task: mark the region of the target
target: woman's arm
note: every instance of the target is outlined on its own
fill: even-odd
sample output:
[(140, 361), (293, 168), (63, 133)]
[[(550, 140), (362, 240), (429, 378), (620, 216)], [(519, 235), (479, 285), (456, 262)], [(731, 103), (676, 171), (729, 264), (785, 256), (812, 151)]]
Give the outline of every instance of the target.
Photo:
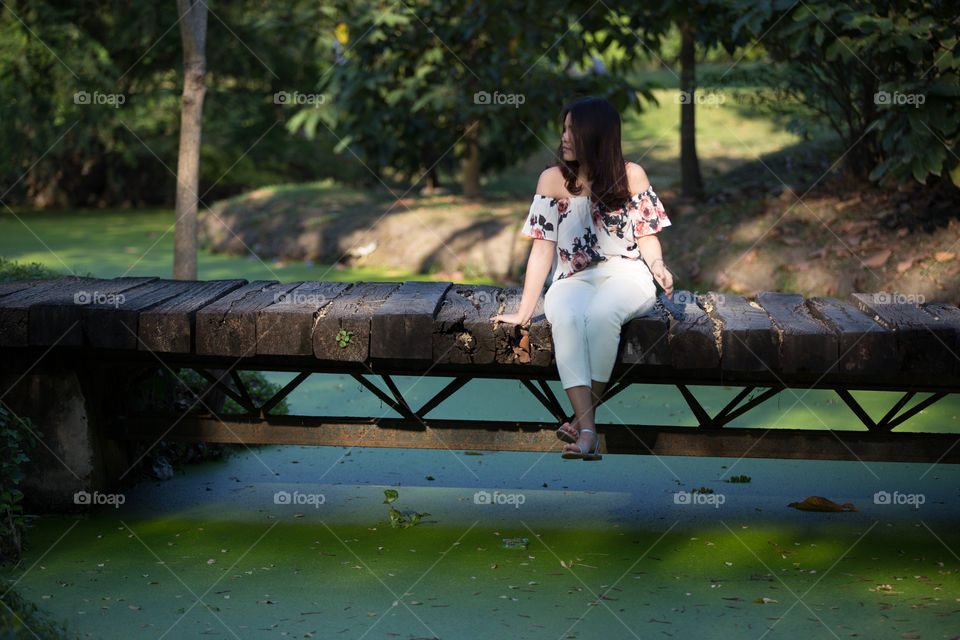
[(673, 287), (673, 279), (672, 275), (666, 267), (662, 257), (662, 248), (656, 235), (647, 235), (638, 240), (638, 248), (642, 257), (656, 280), (660, 284), (668, 298), (672, 299)]
[(553, 262), (556, 242), (542, 239), (534, 239), (530, 254), (528, 259), (521, 301), (517, 312), (512, 314), (504, 314), (493, 316), (490, 321), (524, 325), (530, 321)]

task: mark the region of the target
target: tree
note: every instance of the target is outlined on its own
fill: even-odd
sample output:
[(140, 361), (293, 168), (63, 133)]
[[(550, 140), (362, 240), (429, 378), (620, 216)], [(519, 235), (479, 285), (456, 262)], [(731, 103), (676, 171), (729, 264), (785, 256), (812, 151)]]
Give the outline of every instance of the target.
[(803, 126), (824, 122), (839, 136), (844, 146), (845, 169), (853, 175), (878, 180), (888, 177), (903, 182), (913, 179), (921, 183), (934, 176), (960, 187), (960, 105), (960, 55), (956, 54), (959, 20), (955, 2), (937, 1), (919, 3), (902, 0), (840, 4), (826, 0), (810, 0), (797, 4), (776, 0), (761, 2), (737, 0), (743, 14), (732, 28), (764, 36), (764, 45), (778, 66), (768, 71), (785, 95), (802, 100), (810, 111), (801, 114), (794, 125)]
[(453, 0), (441, 3), (423, 0), (384, 7), (370, 1), (345, 3), (339, 7), (347, 36), (342, 43), (343, 51), (318, 86), (334, 109), (301, 109), (287, 125), (310, 136), (321, 123), (341, 136), (340, 151), (359, 154), (374, 173), (413, 180), (425, 174), (428, 187), (436, 186), (437, 168), (450, 168), (455, 158), (462, 163), (464, 195), (478, 196), (480, 175), (486, 170), (508, 167), (544, 143), (553, 150), (556, 138), (543, 139), (545, 130), (556, 123), (562, 103), (579, 94), (604, 95), (622, 109), (637, 105), (636, 92), (620, 79), (610, 75), (581, 73), (582, 52), (573, 34), (556, 47), (558, 37), (576, 27), (574, 15), (543, 10), (542, 4), (529, 0)]
[(206, 89), (206, 69), (205, 46), (208, 8), (205, 0), (177, 0), (183, 49), (183, 65), (184, 75), (179, 154), (177, 172), (176, 211), (174, 258), (174, 279), (197, 280), (197, 208), (199, 197), (199, 166), (203, 103)]

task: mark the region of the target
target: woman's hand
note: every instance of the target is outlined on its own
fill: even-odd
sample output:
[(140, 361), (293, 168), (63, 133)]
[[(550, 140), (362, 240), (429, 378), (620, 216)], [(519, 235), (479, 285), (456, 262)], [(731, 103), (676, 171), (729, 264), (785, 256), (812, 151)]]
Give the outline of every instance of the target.
[(525, 318), (518, 313), (514, 313), (512, 314), (502, 314), (494, 316), (490, 318), (490, 322), (503, 322), (509, 324), (515, 324), (523, 326), (529, 324), (530, 318)]
[(673, 286), (673, 277), (662, 259), (655, 259), (651, 271), (653, 276), (663, 289), (668, 299), (672, 300)]

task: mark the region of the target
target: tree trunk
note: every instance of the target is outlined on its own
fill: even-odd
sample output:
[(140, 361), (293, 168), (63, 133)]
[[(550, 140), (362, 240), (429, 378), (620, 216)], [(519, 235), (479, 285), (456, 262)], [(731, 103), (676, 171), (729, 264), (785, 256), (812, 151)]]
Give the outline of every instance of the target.
[(696, 85), (695, 62), (695, 38), (694, 29), (687, 21), (680, 25), (682, 38), (680, 54), (681, 72), (680, 82), (681, 100), (681, 167), (682, 193), (684, 197), (700, 198), (703, 194), (703, 184), (696, 149), (695, 114), (695, 95)]
[(181, 280), (197, 280), (197, 212), (199, 196), (199, 160), (201, 144), (203, 102), (205, 94), (205, 42), (208, 11), (207, 0), (177, 0), (178, 15), (181, 16), (180, 29), (183, 48), (184, 82), (182, 96), (180, 140), (177, 172), (174, 262), (174, 278)]
[(478, 132), (479, 122), (473, 121), (467, 125), (467, 132), (464, 138), (468, 146), (468, 152), (463, 161), (463, 195), (467, 198), (478, 198), (480, 195), (480, 182), (478, 136)]

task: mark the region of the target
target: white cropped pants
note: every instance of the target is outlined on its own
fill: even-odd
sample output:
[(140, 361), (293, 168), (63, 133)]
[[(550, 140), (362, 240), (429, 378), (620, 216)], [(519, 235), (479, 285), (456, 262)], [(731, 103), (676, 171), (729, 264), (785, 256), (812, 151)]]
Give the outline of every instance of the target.
[(642, 259), (634, 260), (618, 257), (612, 257), (607, 260), (552, 283), (545, 295), (544, 306), (546, 318), (550, 322), (558, 371), (564, 389), (576, 386), (591, 386), (591, 381), (608, 382), (615, 363), (622, 325), (632, 318), (646, 315), (653, 308), (656, 298), (656, 286), (650, 271)]

